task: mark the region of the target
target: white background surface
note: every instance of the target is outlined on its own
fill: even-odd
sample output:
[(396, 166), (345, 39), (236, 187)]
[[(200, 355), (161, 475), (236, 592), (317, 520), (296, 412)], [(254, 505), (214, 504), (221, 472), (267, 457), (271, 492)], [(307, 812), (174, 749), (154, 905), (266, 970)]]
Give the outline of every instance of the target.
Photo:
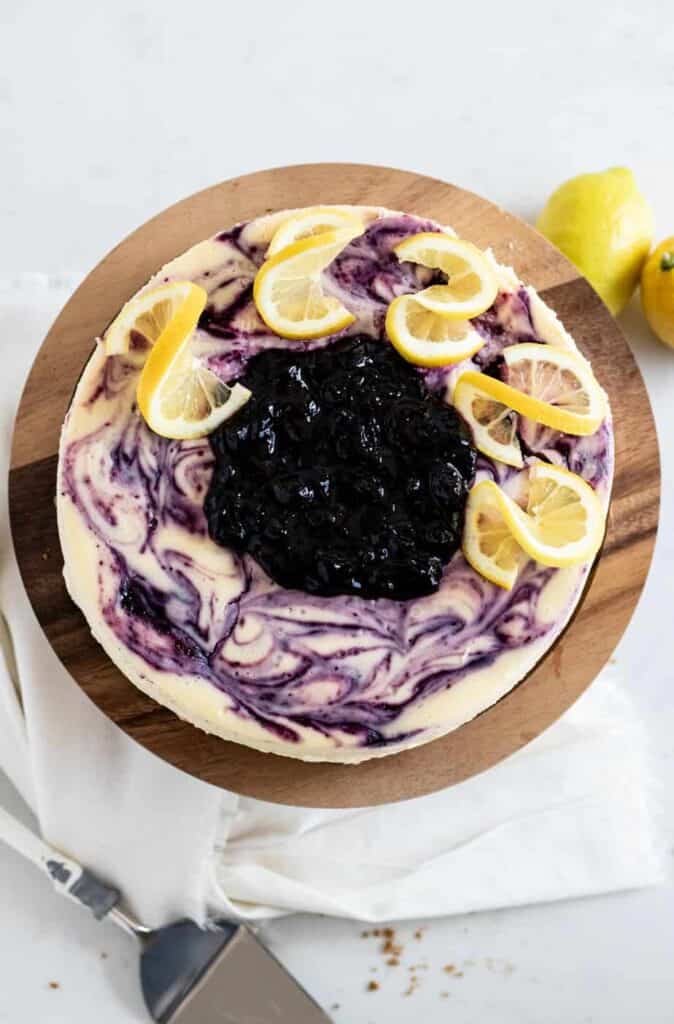
[[(0, 138), (0, 278), (21, 271), (86, 270), (135, 226), (178, 198), (225, 178), (271, 165), (316, 160), (352, 160), (408, 167), (462, 184), (531, 220), (553, 186), (574, 173), (624, 163), (632, 168), (655, 209), (658, 237), (673, 233), (674, 20), (670, 3), (576, 2), (550, 7), (532, 2), (460, 4), (343, 1), (331, 7), (310, 2), (186, 3), (120, 0), (108, 5), (64, 0), (59, 4), (0, 0)], [(658, 889), (585, 901), (432, 922), (420, 942), (411, 938), (415, 925), (399, 930), (406, 946), (402, 967), (389, 969), (356, 924), (304, 918), (278, 922), (265, 929), (274, 949), (325, 1006), (340, 1003), (334, 1019), (352, 1024), (423, 1021), (573, 1024), (591, 1022), (669, 1024), (674, 1018), (671, 952), (674, 945), (674, 884)], [(125, 1024), (143, 1020), (135, 984), (135, 952), (126, 938), (52, 896), (47, 881), (0, 848), (0, 1024), (83, 1024), (95, 1014), (98, 1024)], [(667, 641), (671, 628), (674, 513), (671, 500), (674, 460), (666, 449), (674, 433), (674, 356), (652, 342), (635, 306), (622, 320), (649, 384), (663, 448), (663, 524), (649, 587), (616, 658), (650, 728), (660, 777), (671, 785), (674, 770), (674, 676)], [(418, 990), (404, 998), (408, 965), (423, 962)], [(665, 792), (667, 843), (674, 846), (674, 796)], [(445, 963), (457, 964), (464, 976), (454, 980), (441, 970)], [(371, 976), (382, 982), (379, 992), (364, 991)], [(0, 800), (9, 803), (11, 794), (0, 785)]]

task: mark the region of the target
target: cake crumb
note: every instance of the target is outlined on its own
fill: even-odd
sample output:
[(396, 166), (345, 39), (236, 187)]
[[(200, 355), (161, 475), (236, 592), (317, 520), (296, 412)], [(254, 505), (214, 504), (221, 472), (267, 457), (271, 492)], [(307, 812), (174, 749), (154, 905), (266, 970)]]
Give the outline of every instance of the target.
[(425, 929), (421, 928), (418, 928), (414, 933), (414, 938), (419, 941), (423, 938), (424, 933)]
[(450, 963), (445, 965), (444, 965), (443, 969), (446, 973), (451, 974), (452, 974), (456, 971), (456, 967), (454, 964)]
[(377, 991), (380, 987), (378, 982), (374, 980), (369, 980), (367, 987), (367, 991), (372, 992)]
[(395, 956), (390, 956), (386, 961), (387, 966), (399, 966), (400, 962), (399, 958)]
[(445, 991), (441, 991), (443, 992), (440, 992), (440, 997), (445, 999), (449, 997), (449, 992)]
[(396, 941), (396, 933), (394, 928), (387, 927), (381, 930), (381, 936), (385, 941), (383, 942), (381, 952), (386, 956), (400, 957), (402, 953), (403, 949), (402, 945)]
[(59, 983), (55, 981), (50, 981), (48, 984), (50, 989), (57, 990), (55, 989), (60, 989), (60, 983)]
[(363, 930), (361, 933), (361, 938), (365, 939), (370, 937), (370, 930)]
[(407, 997), (411, 996), (417, 988), (419, 984), (419, 981), (416, 975), (412, 975), (408, 988), (404, 991), (403, 995)]

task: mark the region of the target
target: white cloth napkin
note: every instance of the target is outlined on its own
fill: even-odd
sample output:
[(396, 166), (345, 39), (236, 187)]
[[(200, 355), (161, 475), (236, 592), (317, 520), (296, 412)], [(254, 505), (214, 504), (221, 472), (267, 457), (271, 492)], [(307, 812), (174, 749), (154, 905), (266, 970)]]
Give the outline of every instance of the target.
[[(46, 838), (121, 887), (133, 911), (153, 925), (186, 914), (200, 921), (217, 912), (250, 918), (302, 910), (373, 920), (431, 916), (582, 896), (654, 883), (662, 879), (664, 858), (657, 826), (657, 790), (649, 768), (647, 738), (615, 671), (606, 672), (563, 719), (530, 745), (489, 772), (443, 792), (409, 802), (371, 809), (336, 811), (290, 808), (237, 797), (191, 778), (153, 757), (123, 735), (88, 701), (57, 660), (37, 624), (18, 577), (8, 533), (5, 487), (1, 489), (0, 605), (10, 625), (15, 645), (20, 694), (0, 661), (0, 765), (36, 811)], [(36, 274), (0, 282), (0, 413), (3, 436), (1, 474), (5, 475), (12, 419), (25, 374), (46, 329), (78, 280), (78, 274), (52, 278)]]

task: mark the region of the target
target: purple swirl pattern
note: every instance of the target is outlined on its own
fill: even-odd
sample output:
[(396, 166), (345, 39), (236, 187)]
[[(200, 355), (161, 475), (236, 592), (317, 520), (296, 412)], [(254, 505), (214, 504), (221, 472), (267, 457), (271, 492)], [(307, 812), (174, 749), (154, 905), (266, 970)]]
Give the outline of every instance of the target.
[[(61, 455), (61, 499), (71, 502), (97, 543), (99, 611), (118, 640), (156, 672), (200, 677), (227, 695), (238, 715), (256, 720), (276, 738), (290, 744), (298, 740), (297, 726), (308, 727), (328, 737), (347, 736), (358, 746), (378, 746), (407, 738), (395, 723), (407, 709), (451, 687), (479, 667), (491, 665), (506, 651), (522, 649), (557, 629), (540, 611), (541, 592), (556, 571), (528, 563), (511, 593), (499, 589), (477, 575), (458, 553), (447, 567), (439, 591), (428, 597), (406, 602), (341, 597), (323, 598), (281, 589), (252, 560), (218, 548), (209, 540), (202, 508), (213, 464), (208, 441), (173, 442), (152, 434), (136, 410), (135, 389), (143, 354), (135, 349), (128, 355), (99, 360), (78, 400), (97, 415), (95, 429), (69, 440), (67, 424)], [(273, 336), (258, 318), (252, 299), (252, 280), (264, 254), (249, 223), (215, 237), (223, 258), (193, 278), (209, 290), (209, 302), (198, 326), (197, 349), (223, 380), (233, 380), (256, 352), (268, 347), (306, 349), (330, 344), (335, 338), (295, 343)], [(352, 330), (383, 338), (386, 307), (394, 296), (414, 291), (434, 279), (430, 271), (398, 262), (391, 248), (406, 235), (438, 227), (429, 221), (402, 215), (379, 218), (343, 251), (325, 275), (325, 285), (358, 315)], [(527, 455), (537, 453), (578, 473), (606, 494), (610, 485), (613, 457), (610, 422), (589, 438), (570, 438), (523, 421), (521, 433)], [(501, 290), (492, 308), (475, 321), (486, 342), (473, 361), (479, 369), (490, 366), (504, 346), (521, 341), (544, 341), (535, 332), (526, 290)], [(507, 485), (516, 471), (481, 458), (478, 472)], [(429, 389), (445, 392), (449, 370), (424, 371)]]

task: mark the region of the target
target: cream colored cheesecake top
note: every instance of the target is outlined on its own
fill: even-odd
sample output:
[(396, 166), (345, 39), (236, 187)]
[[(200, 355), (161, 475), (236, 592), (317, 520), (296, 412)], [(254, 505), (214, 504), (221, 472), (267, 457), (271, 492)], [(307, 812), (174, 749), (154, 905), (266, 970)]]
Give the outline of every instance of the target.
[[(344, 595), (322, 597), (279, 587), (252, 558), (220, 547), (209, 537), (203, 506), (214, 464), (209, 440), (173, 441), (152, 434), (136, 408), (136, 388), (145, 353), (137, 350), (109, 357), (99, 341), (81, 377), (63, 428), (58, 475), (58, 519), (68, 589), (111, 659), (143, 691), (205, 731), (264, 750), (309, 760), (358, 761), (428, 741), (460, 725), (491, 705), (526, 675), (558, 636), (579, 598), (589, 566), (553, 570), (529, 561), (511, 591), (502, 590), (477, 574), (458, 552), (446, 567), (437, 592), (405, 602)], [(161, 269), (146, 287), (176, 280), (191, 280), (206, 289), (209, 298), (195, 335), (194, 351), (224, 382), (236, 381), (254, 355), (271, 347), (303, 352), (330, 345), (334, 336), (314, 341), (290, 341), (273, 334), (260, 319), (252, 298), (252, 284), (274, 231), (288, 215), (287, 211), (241, 224), (193, 247)], [(387, 342), (384, 325), (387, 308), (396, 296), (422, 288), (429, 278), (424, 268), (401, 264), (390, 255), (395, 244), (419, 231), (444, 230), (428, 220), (376, 208), (357, 208), (367, 225), (323, 274), (323, 286), (357, 318), (339, 337), (361, 334)], [(573, 340), (537, 294), (491, 257), (500, 289), (491, 307), (472, 322), (486, 342), (472, 358), (459, 365), (423, 371), (428, 388), (449, 398), (454, 375), (467, 368), (490, 369), (506, 346), (526, 341), (576, 348)], [(527, 456), (544, 457), (582, 476), (608, 505), (613, 468), (611, 417), (590, 437), (570, 437), (522, 420), (520, 431)], [(477, 479), (491, 478), (514, 494), (521, 470), (478, 456)]]

